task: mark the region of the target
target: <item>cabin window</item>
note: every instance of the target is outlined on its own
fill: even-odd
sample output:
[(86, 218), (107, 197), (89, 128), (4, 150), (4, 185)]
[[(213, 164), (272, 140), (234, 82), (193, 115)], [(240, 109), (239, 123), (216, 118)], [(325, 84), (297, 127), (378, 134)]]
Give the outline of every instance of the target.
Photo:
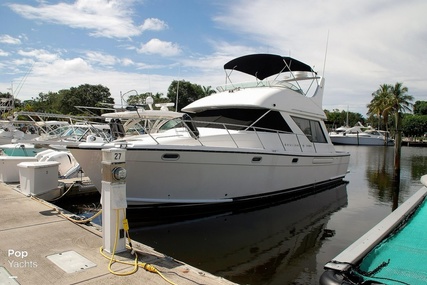
[(326, 143), (327, 141), (322, 129), (319, 121), (317, 121), (291, 116), (294, 121), (303, 132), (310, 141), (314, 143)]
[[(270, 132), (274, 131), (291, 132), (290, 128), (284, 119), (280, 112), (274, 111), (267, 109), (215, 109), (211, 110), (207, 110), (190, 115), (198, 127), (223, 128), (222, 123), (226, 125), (228, 129), (237, 130), (244, 130), (250, 126), (257, 128), (262, 128), (262, 131)], [(253, 130), (253, 128), (249, 128), (248, 130)], [(261, 129), (257, 129), (257, 131), (261, 131)]]

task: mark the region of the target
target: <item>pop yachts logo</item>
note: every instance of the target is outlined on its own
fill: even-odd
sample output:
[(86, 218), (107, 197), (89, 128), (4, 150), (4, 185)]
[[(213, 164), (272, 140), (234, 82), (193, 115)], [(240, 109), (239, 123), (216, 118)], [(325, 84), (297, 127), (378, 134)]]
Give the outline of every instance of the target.
[(12, 268), (35, 268), (38, 266), (36, 262), (28, 259), (29, 255), (28, 251), (23, 250), (19, 250), (9, 249), (7, 252), (9, 266)]

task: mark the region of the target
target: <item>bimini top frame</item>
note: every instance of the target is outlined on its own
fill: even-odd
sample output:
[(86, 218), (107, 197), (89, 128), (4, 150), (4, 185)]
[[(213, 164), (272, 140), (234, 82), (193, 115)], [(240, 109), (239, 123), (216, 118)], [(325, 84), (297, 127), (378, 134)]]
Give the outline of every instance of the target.
[(235, 70), (251, 75), (255, 76), (257, 79), (262, 80), (270, 76), (281, 73), (290, 71), (295, 72), (299, 71), (308, 72), (314, 72), (310, 66), (297, 60), (290, 57), (283, 57), (278, 55), (268, 54), (251, 54), (253, 55), (248, 55), (237, 58), (230, 61), (224, 65), (224, 70)]
[[(320, 78), (314, 70), (308, 65), (294, 58), (271, 54), (251, 54), (234, 59), (225, 64), (224, 68), (226, 75), (226, 84), (224, 87), (219, 87), (218, 90), (223, 91), (231, 88), (227, 84), (229, 81), (232, 89), (244, 87), (278, 86), (282, 85), (286, 87), (302, 93), (306, 96), (311, 86), (311, 84), (304, 93), (298, 81), (303, 80), (312, 80), (312, 82)], [(231, 73), (236, 70), (255, 77), (257, 81), (256, 85), (240, 84), (237, 85), (233, 84), (230, 78)], [(289, 71), (290, 76), (283, 80), (276, 80), (281, 74)], [(276, 77), (273, 81), (263, 82), (263, 80), (276, 74)], [(288, 83), (292, 81), (296, 85), (294, 88), (292, 84)]]

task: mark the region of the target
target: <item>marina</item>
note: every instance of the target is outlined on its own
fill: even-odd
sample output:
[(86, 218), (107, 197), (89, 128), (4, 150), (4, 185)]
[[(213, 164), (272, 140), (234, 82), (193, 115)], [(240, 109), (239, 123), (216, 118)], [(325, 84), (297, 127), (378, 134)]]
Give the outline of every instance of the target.
[[(224, 212), (220, 214), (158, 225), (138, 227), (130, 219), (131, 227), (130, 232), (134, 241), (162, 253), (161, 257), (170, 256), (186, 264), (197, 267), (204, 272), (210, 272), (219, 278), (240, 284), (317, 284), (321, 275), (324, 271), (323, 266), (385, 217), (394, 209), (415, 194), (422, 186), (419, 179), (426, 171), (425, 164), (426, 148), (402, 147), (402, 168), (399, 184), (393, 183), (393, 149), (385, 147), (349, 146), (338, 146), (339, 150), (349, 152), (351, 156), (349, 168), (350, 172), (346, 176), (347, 183), (291, 199), (285, 199), (276, 203), (262, 207), (240, 211)], [(55, 223), (61, 219), (52, 208), (34, 201), (10, 188), (17, 183), (1, 186), (7, 189), (7, 195), (3, 196), (6, 214), (2, 215), (3, 225), (14, 225), (20, 216), (24, 224), (16, 224), (16, 228), (20, 230), (29, 227), (37, 232), (33, 236), (26, 234), (21, 241), (10, 237), (12, 228), (5, 227), (3, 242), (13, 241), (13, 245), (27, 245), (47, 246), (49, 252), (63, 242), (47, 242), (53, 237), (49, 236), (45, 241), (39, 236), (47, 233), (43, 228), (38, 228), (38, 224), (45, 226), (51, 222), (41, 222), (39, 217), (55, 218)], [(29, 207), (23, 201), (29, 201), (45, 208), (24, 216)], [(81, 203), (81, 198), (69, 203), (59, 203), (63, 208)], [(100, 232), (95, 230), (98, 250), (100, 245)], [(74, 239), (87, 239), (78, 232)], [(92, 201), (99, 206), (99, 196)], [(86, 250), (92, 250), (85, 247), (81, 253), (84, 257)], [(44, 211), (48, 211), (49, 215), (40, 215)], [(105, 274), (109, 274), (107, 268), (103, 268)], [(30, 270), (31, 274), (41, 274)], [(8, 264), (3, 264), (9, 271)], [(108, 261), (100, 264), (108, 265)], [(29, 219), (33, 215), (37, 217)]]
[[(75, 213), (69, 218), (58, 209), (83, 203), (83, 195), (95, 197), (94, 208), (86, 207), (91, 213), (97, 212), (86, 230), (103, 237), (99, 254), (108, 260), (108, 272), (117, 276), (132, 276), (140, 268), (147, 269), (168, 283), (177, 284), (164, 277), (161, 271), (181, 275), (165, 269), (179, 267), (169, 263), (159, 270), (149, 262), (137, 256), (151, 250), (163, 261), (156, 262), (161, 268), (164, 261), (191, 264), (212, 275), (212, 282), (235, 282), (239, 284), (317, 284), (322, 272), (321, 254), (331, 260), (333, 251), (324, 248), (328, 246), (340, 252), (358, 237), (361, 231), (340, 241), (340, 235), (365, 228), (344, 224), (342, 229), (332, 222), (338, 213), (347, 212), (353, 192), (369, 191), (357, 197), (358, 201), (351, 223), (361, 224), (363, 215), (383, 209), (371, 201), (371, 190), (378, 191), (381, 207), (382, 199), (392, 198), (392, 212), (406, 199), (401, 180), (408, 168), (404, 168), (398, 178), (389, 174), (393, 149), (382, 146), (386, 138), (374, 129), (336, 134), (347, 142), (335, 142), (328, 135), (324, 121), (326, 117), (321, 107), (325, 80), (307, 65), (293, 58), (267, 54), (253, 54), (234, 59), (224, 65), (227, 81), (234, 70), (253, 77), (251, 82), (227, 84), (218, 88), (220, 92), (194, 101), (182, 109), (185, 113), (137, 109), (103, 115), (110, 123), (99, 126), (107, 136), (98, 138), (93, 132), (79, 131), (73, 126), (71, 134), (37, 142), (30, 156), (15, 155), (7, 151), (26, 150), (25, 140), (3, 149), (1, 176), (3, 182), (20, 182), (14, 189), (32, 202), (38, 202), (54, 211), (48, 216), (86, 225), (87, 213)], [(84, 256), (84, 251), (70, 250), (43, 256), (67, 273), (90, 270), (99, 264)], [(15, 280), (19, 278), (13, 271), (21, 265), (13, 260), (4, 269), (4, 278)], [(9, 246), (7, 257), (28, 256), (28, 250), (17, 250)], [(416, 174), (411, 164), (411, 178), (426, 173), (424, 166)], [(25, 267), (46, 263), (44, 258), (38, 262), (24, 262)], [(126, 269), (113, 270), (111, 264), (127, 265)], [(190, 276), (191, 282), (209, 284)], [(418, 148), (409, 153), (423, 153), (425, 149)], [(72, 267), (82, 264), (71, 270), (63, 267), (65, 262)], [(370, 217), (362, 223), (368, 224), (376, 219)], [(78, 279), (76, 283), (87, 283), (87, 279)], [(49, 251), (48, 243), (40, 248)], [(64, 201), (74, 196), (70, 204)], [(43, 241), (51, 238), (51, 230), (48, 235)], [(57, 243), (62, 238), (52, 237)], [(27, 227), (18, 223), (18, 229)], [(115, 255), (125, 258), (119, 261)], [(366, 185), (357, 185), (368, 180)], [(112, 253), (109, 258), (105, 251)]]
[(427, 285), (427, 114), (426, 83), (420, 75), (424, 56), (423, 36), (427, 2), (419, 0), (383, 5), (369, 1), (360, 2), (338, 1), (331, 3), (304, 1), (152, 1), (69, 0), (39, 1), (6, 1), (2, 6), (0, 113), (0, 285), (64, 284), (279, 285)]

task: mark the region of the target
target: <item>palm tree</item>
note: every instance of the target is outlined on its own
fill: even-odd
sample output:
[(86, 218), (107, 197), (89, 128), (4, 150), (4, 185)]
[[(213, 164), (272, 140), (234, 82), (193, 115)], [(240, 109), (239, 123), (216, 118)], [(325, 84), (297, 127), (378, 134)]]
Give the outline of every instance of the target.
[[(384, 111), (387, 107), (387, 104), (389, 100), (390, 92), (392, 86), (387, 84), (382, 84), (379, 89), (375, 91), (372, 95), (374, 97), (371, 101), (367, 106), (368, 110), (368, 114), (374, 114), (378, 116), (378, 129), (381, 129), (381, 116), (383, 115)], [(384, 117), (384, 122), (387, 129), (387, 121), (388, 119), (387, 114)]]
[(384, 112), (389, 113), (394, 113), (395, 117), (396, 126), (395, 145), (395, 162), (394, 160), (395, 171), (398, 173), (400, 169), (401, 145), (402, 133), (401, 127), (402, 113), (407, 111), (411, 111), (411, 107), (414, 105), (410, 102), (414, 99), (412, 95), (407, 94), (408, 88), (401, 83), (397, 82), (395, 85), (390, 88), (390, 94), (388, 103), (386, 108)]
[(213, 89), (211, 89), (211, 86), (202, 86), (203, 91), (203, 95), (206, 96), (212, 95), (213, 94), (217, 92)]

